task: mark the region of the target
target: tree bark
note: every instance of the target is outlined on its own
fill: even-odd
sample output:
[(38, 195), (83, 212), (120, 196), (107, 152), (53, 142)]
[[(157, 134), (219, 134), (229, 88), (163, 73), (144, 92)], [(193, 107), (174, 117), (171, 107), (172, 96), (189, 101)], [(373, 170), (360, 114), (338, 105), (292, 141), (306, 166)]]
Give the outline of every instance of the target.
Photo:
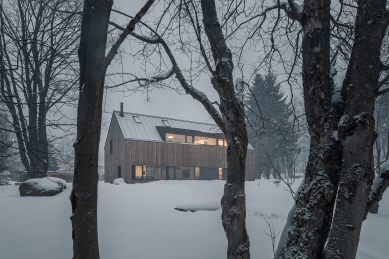
[(343, 148), (343, 159), (340, 182), (336, 203), (336, 207), (330, 235), (323, 256), (328, 259), (345, 258), (355, 258), (359, 240), (360, 232), (366, 209), (366, 205), (374, 175), (372, 164), (373, 145), (375, 139), (373, 110), (378, 91), (378, 82), (381, 68), (380, 53), (383, 38), (388, 25), (388, 17), (386, 7), (386, 0), (359, 0), (355, 28), (355, 38), (348, 69), (342, 91), (347, 96), (344, 114), (339, 123), (339, 135)]
[(73, 188), (70, 198), (72, 205), (72, 214), (71, 218), (73, 231), (73, 248), (74, 254), (73, 259), (95, 259), (99, 258), (97, 219), (98, 169), (98, 154), (100, 138), (103, 94), (104, 86), (105, 68), (101, 65), (105, 58), (105, 53), (109, 18), (113, 2), (104, 0), (100, 0), (92, 2), (85, 0), (84, 2), (80, 44), (79, 51), (80, 75), (80, 94), (77, 115), (77, 139), (74, 145), (75, 153), (75, 162)]
[(105, 56), (108, 26), (111, 9), (113, 1), (99, 0), (92, 2), (84, 0), (83, 15), (81, 26), (81, 35), (79, 51), (80, 75), (80, 94), (78, 107), (77, 130), (77, 139), (74, 145), (75, 153), (75, 165), (74, 172), (73, 189), (69, 198), (72, 205), (72, 214), (71, 218), (73, 231), (72, 235), (73, 239), (73, 249), (74, 255), (73, 259), (99, 259), (97, 216), (98, 174), (98, 154), (101, 128), (102, 108), (105, 75), (108, 66), (116, 54), (118, 49), (128, 34), (132, 32), (136, 25), (154, 2), (154, 0), (149, 0), (137, 15), (133, 18), (112, 48), (106, 58)]
[(332, 104), (333, 84), (330, 75), (330, 1), (322, 0), (304, 2), (304, 9), (300, 20), (304, 31), (302, 47), (303, 63), (303, 83), (305, 110), (309, 131), (311, 138), (309, 158), (304, 181), (296, 201), (296, 207), (283, 253), (278, 258), (320, 258), (331, 226), (332, 214), (337, 187), (341, 160), (341, 145), (334, 135), (337, 128), (337, 123), (342, 106), (342, 101)]
[(227, 259), (246, 259), (250, 258), (249, 248), (250, 244), (245, 221), (246, 217), (245, 196), (245, 164), (247, 151), (248, 139), (244, 118), (244, 109), (242, 101), (236, 97), (232, 73), (233, 69), (232, 56), (231, 52), (226, 43), (217, 17), (215, 1), (211, 0), (202, 0), (201, 4), (203, 16), (204, 28), (210, 44), (216, 68), (212, 81), (213, 86), (220, 96), (220, 110), (222, 114), (223, 120), (222, 130), (225, 134), (228, 145), (227, 150), (227, 159), (228, 173), (223, 196), (221, 201), (222, 211), (222, 223), (228, 240), (227, 255)]

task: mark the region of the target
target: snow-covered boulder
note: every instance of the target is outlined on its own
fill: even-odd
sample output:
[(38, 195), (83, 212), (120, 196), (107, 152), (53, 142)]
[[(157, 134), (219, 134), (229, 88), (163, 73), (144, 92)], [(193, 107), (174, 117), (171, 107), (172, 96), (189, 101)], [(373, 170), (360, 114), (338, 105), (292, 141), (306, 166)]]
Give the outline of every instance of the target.
[(125, 182), (123, 178), (119, 178), (115, 179), (113, 184), (116, 185), (126, 184), (125, 183)]
[(31, 179), (26, 181), (22, 183), (19, 187), (20, 196), (53, 196), (63, 191), (63, 187), (58, 184), (58, 183), (47, 178), (39, 178), (35, 179)]
[(64, 189), (67, 189), (67, 184), (65, 180), (59, 178), (53, 177), (46, 177), (50, 180), (55, 182), (61, 187)]

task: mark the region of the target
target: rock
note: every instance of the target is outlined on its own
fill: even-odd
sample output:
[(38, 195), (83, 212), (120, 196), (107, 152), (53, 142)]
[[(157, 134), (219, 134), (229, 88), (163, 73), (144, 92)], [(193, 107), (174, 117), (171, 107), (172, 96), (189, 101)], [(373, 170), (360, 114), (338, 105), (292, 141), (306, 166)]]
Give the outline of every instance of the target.
[(125, 183), (125, 182), (123, 178), (119, 178), (115, 179), (113, 184), (116, 185), (126, 184)]
[(28, 181), (22, 183), (19, 187), (20, 196), (53, 196), (63, 191), (63, 187), (61, 186), (56, 182), (50, 180), (46, 178), (37, 178), (39, 179), (34, 179), (26, 180)]
[(67, 184), (65, 180), (59, 178), (53, 177), (47, 177), (47, 179), (48, 179), (55, 182), (61, 187), (64, 189), (67, 189)]

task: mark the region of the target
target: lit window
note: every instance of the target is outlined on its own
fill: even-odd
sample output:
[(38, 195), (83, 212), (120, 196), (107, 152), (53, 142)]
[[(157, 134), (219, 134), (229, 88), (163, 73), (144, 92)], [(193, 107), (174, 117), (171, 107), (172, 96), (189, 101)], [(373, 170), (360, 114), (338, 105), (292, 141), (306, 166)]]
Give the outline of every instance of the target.
[(134, 167), (135, 171), (135, 179), (142, 179), (142, 166), (134, 166), (135, 168)]
[(195, 179), (200, 179), (200, 168), (199, 167), (195, 167)]
[(164, 125), (165, 126), (170, 127), (170, 125), (168, 121), (169, 120), (162, 120), (162, 121)]
[(186, 142), (189, 143), (193, 143), (193, 137), (191, 136), (186, 136)]
[(140, 123), (141, 124), (142, 123), (139, 117), (140, 116), (133, 116), (133, 118), (136, 123)]
[(218, 139), (218, 146), (223, 146), (224, 144), (223, 145), (224, 140), (222, 139)]
[(205, 137), (195, 136), (195, 142), (194, 142), (195, 144), (212, 145), (216, 145), (216, 138), (211, 138)]
[(173, 142), (180, 142), (185, 143), (185, 135), (181, 135), (177, 134), (166, 133), (166, 141)]

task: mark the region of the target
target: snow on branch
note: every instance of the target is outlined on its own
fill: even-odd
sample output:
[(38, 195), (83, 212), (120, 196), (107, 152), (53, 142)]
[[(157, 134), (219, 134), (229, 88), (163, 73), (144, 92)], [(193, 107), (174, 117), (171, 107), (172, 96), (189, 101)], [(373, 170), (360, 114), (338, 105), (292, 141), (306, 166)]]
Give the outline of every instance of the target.
[(108, 88), (114, 88), (134, 82), (138, 82), (141, 86), (145, 86), (152, 83), (157, 83), (165, 80), (171, 77), (174, 73), (174, 71), (172, 67), (170, 70), (164, 73), (158, 74), (149, 78), (140, 78), (133, 74), (129, 74), (135, 77), (133, 78), (135, 79), (125, 81), (119, 84), (117, 84), (110, 86), (105, 86)]
[(365, 219), (366, 217), (368, 212), (374, 203), (379, 202), (382, 198), (383, 194), (387, 188), (389, 184), (389, 161), (386, 162), (381, 165), (382, 173), (377, 176), (376, 176), (371, 187), (370, 194), (366, 205), (365, 214)]
[(291, 20), (296, 20), (300, 22), (300, 18), (303, 11), (304, 4), (295, 2), (293, 0), (289, 0), (286, 2), (280, 2), (275, 5), (268, 7), (261, 13), (256, 16), (256, 17), (261, 16), (265, 16), (267, 13), (268, 12), (275, 9), (281, 9), (285, 11), (289, 18), (293, 19)]

